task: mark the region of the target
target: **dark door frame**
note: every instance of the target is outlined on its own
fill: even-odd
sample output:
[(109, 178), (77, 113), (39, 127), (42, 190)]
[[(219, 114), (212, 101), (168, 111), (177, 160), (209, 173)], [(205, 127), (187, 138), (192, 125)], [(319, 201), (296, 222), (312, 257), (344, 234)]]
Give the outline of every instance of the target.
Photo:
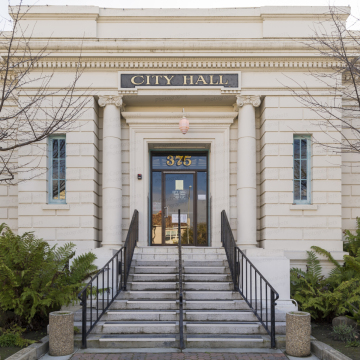
[[(208, 172), (209, 159), (208, 152), (192, 151), (174, 151), (173, 149), (168, 151), (156, 151), (150, 153), (150, 232), (150, 246), (177, 246), (176, 244), (170, 245), (165, 244), (165, 218), (164, 214), (165, 196), (165, 174), (174, 173), (190, 173), (194, 174), (193, 206), (194, 218), (194, 228), (193, 232), (194, 236), (194, 244), (188, 246), (197, 246), (197, 204), (198, 200), (197, 187), (197, 172), (207, 172), (206, 201), (206, 219), (207, 225), (206, 229), (207, 233), (207, 246), (210, 246), (209, 241), (209, 231), (210, 225), (208, 222), (210, 221), (209, 216), (209, 170)], [(164, 156), (164, 154), (171, 155), (180, 155), (184, 154), (197, 156), (206, 156), (206, 169), (197, 170), (197, 169), (190, 170), (184, 169), (180, 170), (166, 169), (153, 169), (152, 164), (152, 157), (157, 155)], [(153, 196), (152, 191), (152, 172), (161, 172), (162, 200), (161, 198), (162, 220), (162, 244), (152, 244), (151, 239), (152, 230), (153, 208), (152, 200)], [(181, 244), (185, 247), (189, 245)]]

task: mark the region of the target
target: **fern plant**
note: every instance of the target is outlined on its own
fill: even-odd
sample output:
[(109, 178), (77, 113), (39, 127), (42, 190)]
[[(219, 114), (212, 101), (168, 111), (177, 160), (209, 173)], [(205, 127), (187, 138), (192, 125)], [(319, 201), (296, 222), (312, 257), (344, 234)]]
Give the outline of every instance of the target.
[(304, 271), (298, 268), (292, 268), (290, 272), (291, 290), (292, 298), (297, 301), (303, 311), (309, 312), (314, 319), (318, 319), (326, 311), (320, 298), (324, 285), (324, 278), (321, 274), (321, 265), (314, 251), (307, 251), (308, 256), (307, 261), (307, 271)]
[(357, 228), (355, 234), (352, 234), (349, 230), (345, 230), (345, 234), (344, 251), (349, 252), (349, 256), (353, 256), (353, 257), (357, 256), (358, 252), (360, 248), (360, 218), (357, 217), (356, 220), (357, 224)]
[(14, 325), (7, 329), (3, 329), (5, 330), (0, 329), (2, 333), (0, 336), (0, 347), (24, 347), (36, 342), (35, 340), (25, 339), (22, 337), (22, 333), (26, 330), (25, 329), (18, 326), (19, 325)]
[[(298, 303), (301, 309), (310, 313), (313, 319), (318, 319), (331, 320), (334, 316), (345, 315), (356, 320), (360, 325), (360, 248), (356, 257), (348, 255), (344, 255), (344, 265), (342, 265), (332, 257), (330, 253), (319, 247), (313, 246), (311, 251), (308, 252), (307, 266), (307, 272), (294, 268), (291, 269), (291, 292), (292, 296)], [(316, 254), (324, 255), (334, 266), (327, 278), (321, 275), (321, 266), (318, 258)]]
[[(29, 232), (16, 236), (7, 225), (1, 223), (0, 228), (0, 283), (2, 287), (0, 294), (0, 310), (5, 311), (12, 311), (15, 315), (15, 320), (18, 325), (34, 328), (42, 326), (46, 320), (49, 312), (62, 306), (67, 305), (72, 301), (76, 300), (76, 295), (85, 284), (85, 280), (97, 272), (97, 268), (93, 263), (96, 257), (93, 253), (86, 253), (73, 259), (75, 245), (71, 243), (60, 246), (51, 246), (46, 242), (35, 237), (33, 233)], [(68, 266), (72, 258), (72, 264)]]

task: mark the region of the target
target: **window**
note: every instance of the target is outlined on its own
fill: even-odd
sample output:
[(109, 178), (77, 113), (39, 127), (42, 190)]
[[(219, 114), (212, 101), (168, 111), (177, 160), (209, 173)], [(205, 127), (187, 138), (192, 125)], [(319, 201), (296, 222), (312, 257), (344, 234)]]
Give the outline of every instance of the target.
[(60, 136), (53, 136), (49, 138), (49, 171), (50, 176), (49, 183), (49, 203), (66, 203), (66, 139), (64, 135), (63, 136), (59, 135)]
[(311, 139), (309, 135), (294, 135), (293, 150), (293, 184), (294, 204), (311, 204), (311, 191), (310, 187), (311, 183), (311, 150), (310, 152), (311, 146), (310, 145)]

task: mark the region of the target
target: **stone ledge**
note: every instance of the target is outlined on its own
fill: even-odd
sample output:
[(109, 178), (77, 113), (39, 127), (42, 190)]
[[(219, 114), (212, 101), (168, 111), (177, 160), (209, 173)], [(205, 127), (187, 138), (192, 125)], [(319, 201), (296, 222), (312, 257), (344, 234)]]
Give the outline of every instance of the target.
[(46, 336), (39, 341), (41, 342), (34, 343), (23, 349), (22, 349), (6, 359), (11, 360), (36, 360), (48, 352), (49, 348), (49, 338), (50, 337)]
[(311, 352), (317, 356), (320, 360), (352, 360), (349, 357), (332, 348), (332, 347), (322, 342), (315, 340), (317, 341), (311, 341)]
[(316, 211), (318, 207), (317, 205), (313, 205), (297, 204), (291, 204), (290, 206), (290, 210), (309, 210)]
[(70, 209), (70, 205), (68, 204), (45, 204), (47, 205), (42, 205), (42, 209), (45, 210), (68, 210)]

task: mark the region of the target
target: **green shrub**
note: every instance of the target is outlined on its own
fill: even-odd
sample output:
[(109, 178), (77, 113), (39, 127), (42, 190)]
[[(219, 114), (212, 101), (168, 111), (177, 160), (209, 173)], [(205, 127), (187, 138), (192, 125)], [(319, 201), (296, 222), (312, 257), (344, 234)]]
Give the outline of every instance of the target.
[[(77, 300), (76, 295), (85, 285), (85, 280), (97, 272), (97, 268), (93, 263), (96, 257), (93, 253), (87, 253), (74, 258), (74, 244), (70, 243), (60, 246), (50, 246), (47, 242), (37, 238), (30, 232), (19, 235), (15, 235), (8, 226), (3, 223), (0, 227), (0, 283), (2, 288), (0, 294), (0, 310), (5, 311), (12, 311), (15, 315), (15, 323), (21, 326), (32, 328), (39, 328), (47, 324), (48, 313), (72, 302)], [(73, 259), (70, 266), (70, 259)]]
[(356, 257), (360, 249), (360, 218), (357, 217), (356, 220), (357, 224), (357, 228), (355, 234), (352, 234), (349, 230), (345, 230), (345, 234), (344, 251), (349, 252), (349, 256)]
[(344, 342), (346, 342), (346, 347), (360, 347), (359, 334), (356, 328), (352, 326), (347, 325), (343, 325), (334, 326), (333, 328), (332, 337), (336, 340)]
[[(321, 319), (329, 321), (336, 316), (345, 315), (356, 320), (360, 325), (360, 249), (357, 249), (357, 256), (344, 255), (344, 265), (340, 265), (326, 250), (313, 246), (313, 251), (308, 252), (307, 267), (306, 273), (300, 269), (292, 268), (290, 276), (291, 282), (291, 295), (298, 303), (301, 310), (309, 312), (313, 319)], [(323, 255), (334, 264), (334, 268), (330, 273), (328, 278), (321, 277), (321, 267), (318, 259), (316, 253)]]
[(356, 329), (352, 326), (347, 325), (343, 324), (344, 325), (333, 326), (333, 328), (332, 337), (336, 340), (346, 342), (350, 341), (354, 341), (358, 339), (358, 334)]
[(21, 334), (26, 330), (16, 325), (15, 325), (11, 327), (11, 328), (3, 330), (2, 334), (0, 337), (0, 347), (21, 347), (21, 348), (29, 345), (35, 342), (35, 340), (24, 339)]

